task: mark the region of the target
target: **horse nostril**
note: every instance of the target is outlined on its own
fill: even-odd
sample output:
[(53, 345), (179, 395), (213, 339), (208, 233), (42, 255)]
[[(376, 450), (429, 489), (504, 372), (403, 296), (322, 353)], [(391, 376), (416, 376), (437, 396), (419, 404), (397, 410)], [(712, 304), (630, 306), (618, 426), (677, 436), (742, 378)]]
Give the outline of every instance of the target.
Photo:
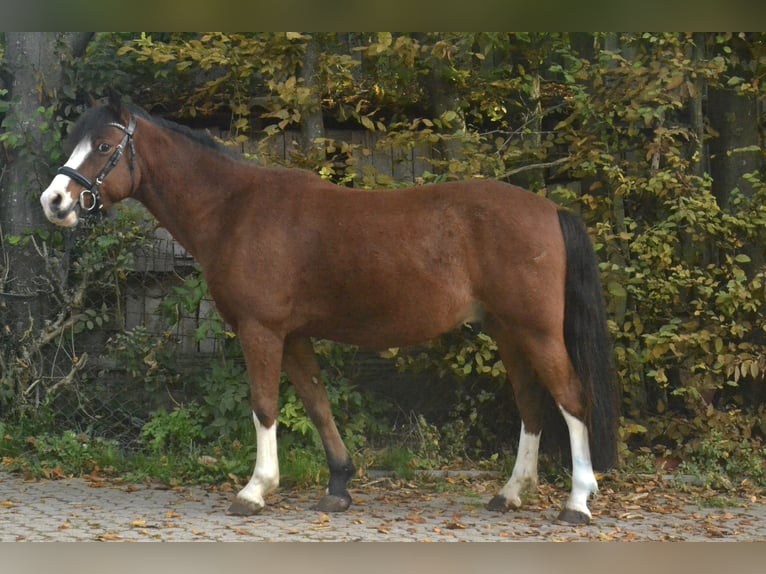
[(51, 202), (52, 207), (57, 208), (61, 205), (62, 201), (62, 196), (60, 193), (56, 193), (58, 194), (55, 194)]

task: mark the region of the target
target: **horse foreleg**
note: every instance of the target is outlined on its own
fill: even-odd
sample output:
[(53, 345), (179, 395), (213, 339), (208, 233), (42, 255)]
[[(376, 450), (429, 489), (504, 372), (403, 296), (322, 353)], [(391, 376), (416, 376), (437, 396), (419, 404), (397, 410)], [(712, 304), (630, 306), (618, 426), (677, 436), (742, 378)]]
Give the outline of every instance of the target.
[(247, 366), (248, 376), (250, 380), (251, 402), (256, 433), (256, 461), (253, 473), (248, 483), (238, 494), (228, 510), (229, 514), (242, 515), (252, 515), (261, 512), (265, 506), (265, 496), (279, 486), (279, 469), (277, 445), (277, 436), (278, 394), (283, 344), (279, 338), (268, 330), (253, 325), (248, 328), (241, 328), (239, 334)]
[(256, 414), (252, 413), (256, 431), (256, 443), (257, 447), (255, 467), (251, 478), (248, 483), (238, 494), (230, 506), (228, 513), (236, 515), (252, 515), (261, 512), (265, 506), (264, 496), (278, 488), (279, 480), (279, 467), (277, 451), (276, 421), (268, 428), (261, 424)]
[(598, 487), (591, 463), (588, 432), (586, 425), (580, 420), (566, 411), (563, 407), (559, 406), (567, 425), (570, 437), (571, 455), (573, 467), (572, 474), (572, 488), (564, 509), (559, 514), (558, 519), (569, 523), (586, 524), (590, 522), (591, 513), (587, 505), (589, 496), (598, 491)]
[(326, 512), (338, 512), (345, 511), (353, 501), (345, 486), (355, 473), (354, 465), (335, 424), (327, 394), (320, 378), (321, 374), (310, 339), (288, 339), (285, 344), (283, 367), (310, 417), (318, 431), (326, 453), (330, 475), (326, 494), (317, 505), (317, 509)]

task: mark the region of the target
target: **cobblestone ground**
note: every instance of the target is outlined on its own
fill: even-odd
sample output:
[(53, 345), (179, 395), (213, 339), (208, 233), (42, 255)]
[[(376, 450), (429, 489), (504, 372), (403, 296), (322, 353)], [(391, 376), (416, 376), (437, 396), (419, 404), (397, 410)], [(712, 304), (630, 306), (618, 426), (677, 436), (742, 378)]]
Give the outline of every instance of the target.
[(346, 513), (329, 515), (311, 509), (321, 495), (320, 488), (309, 490), (281, 490), (268, 498), (269, 506), (258, 516), (242, 518), (225, 514), (233, 493), (198, 487), (174, 487), (77, 478), (58, 480), (26, 481), (18, 475), (0, 472), (0, 541), (517, 541), (580, 541), (587, 540), (652, 541), (675, 540), (766, 541), (766, 498), (760, 493), (722, 499), (721, 495), (703, 490), (680, 492), (657, 480), (646, 479), (615, 482), (603, 481), (601, 491), (592, 501), (593, 523), (580, 528), (556, 523), (555, 518), (566, 493), (547, 485), (541, 485), (539, 495), (532, 498), (523, 510), (500, 515), (485, 510), (484, 505), (498, 487), (498, 480), (444, 477), (416, 483), (386, 479), (355, 481), (351, 492), (355, 503)]

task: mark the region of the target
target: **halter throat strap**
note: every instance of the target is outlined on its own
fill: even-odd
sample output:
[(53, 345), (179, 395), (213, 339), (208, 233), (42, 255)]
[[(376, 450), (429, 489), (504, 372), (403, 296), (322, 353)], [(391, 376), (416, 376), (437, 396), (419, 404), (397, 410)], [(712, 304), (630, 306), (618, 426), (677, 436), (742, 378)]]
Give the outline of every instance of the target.
[(108, 174), (116, 167), (124, 152), (127, 145), (130, 149), (129, 160), (129, 168), (131, 180), (131, 192), (134, 186), (134, 168), (135, 150), (133, 139), (136, 126), (135, 116), (131, 116), (127, 127), (115, 122), (106, 124), (117, 128), (124, 132), (124, 136), (94, 182), (73, 168), (66, 166), (61, 166), (56, 173), (69, 177), (85, 188), (81, 193), (79, 199), (80, 207), (87, 213), (95, 213), (100, 211), (103, 207), (99, 190)]

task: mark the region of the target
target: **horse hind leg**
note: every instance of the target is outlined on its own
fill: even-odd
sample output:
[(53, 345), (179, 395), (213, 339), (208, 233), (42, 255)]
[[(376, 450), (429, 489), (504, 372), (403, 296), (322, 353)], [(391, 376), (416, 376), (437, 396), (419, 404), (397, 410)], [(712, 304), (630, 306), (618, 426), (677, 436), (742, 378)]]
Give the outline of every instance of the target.
[(568, 413), (566, 409), (560, 405), (558, 405), (569, 429), (572, 464), (572, 489), (564, 508), (558, 516), (558, 520), (574, 524), (588, 524), (591, 519), (591, 513), (587, 504), (589, 496), (598, 492), (598, 485), (592, 468), (589, 445), (589, 435), (587, 427), (582, 420)]
[(572, 458), (572, 489), (564, 508), (558, 516), (558, 520), (575, 524), (588, 524), (592, 516), (587, 504), (590, 495), (597, 492), (598, 488), (591, 464), (588, 429), (584, 421), (586, 411), (580, 382), (574, 373), (564, 343), (556, 338), (538, 339), (535, 346), (526, 344), (522, 350), (513, 345), (503, 333), (492, 333), (497, 341), (499, 352), (508, 372), (522, 419), (522, 426), (518, 452), (511, 478), (487, 506), (491, 510), (504, 511), (521, 505), (521, 495), (537, 486), (537, 455), (544, 417), (546, 389), (550, 393), (563, 416), (568, 428)]
[(541, 347), (542, 352), (536, 362), (538, 375), (541, 381), (551, 394), (566, 423), (569, 434), (572, 464), (572, 485), (569, 497), (564, 508), (558, 516), (559, 521), (575, 524), (588, 524), (592, 516), (587, 504), (589, 496), (599, 491), (591, 461), (589, 442), (589, 432), (586, 423), (589, 408), (583, 386), (575, 372), (563, 341), (555, 339), (546, 346)]
[(286, 340), (283, 366), (306, 410), (319, 433), (326, 453), (330, 475), (326, 494), (317, 505), (315, 509), (326, 512), (341, 512), (347, 510), (352, 502), (346, 486), (356, 471), (335, 423), (326, 391), (320, 379), (320, 369), (311, 342), (308, 338)]

